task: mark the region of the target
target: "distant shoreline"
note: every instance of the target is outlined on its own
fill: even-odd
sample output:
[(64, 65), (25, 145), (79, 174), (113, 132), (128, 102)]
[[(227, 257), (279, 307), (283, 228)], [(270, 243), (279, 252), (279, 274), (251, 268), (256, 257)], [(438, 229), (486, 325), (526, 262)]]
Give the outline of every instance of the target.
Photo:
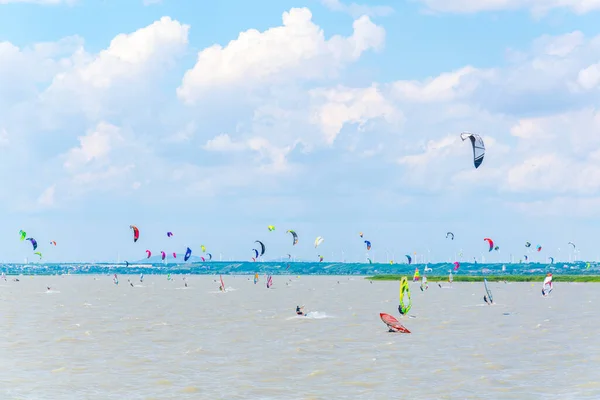
[[(480, 276), (456, 275), (452, 277), (454, 282), (483, 282), (484, 278), (491, 282), (503, 281), (512, 282), (542, 282), (546, 275), (500, 275)], [(553, 282), (600, 282), (600, 275), (557, 275), (559, 274), (553, 276)], [(392, 274), (394, 275), (381, 275), (369, 276), (364, 279), (376, 281), (398, 281), (404, 276), (406, 276), (411, 282), (412, 278), (412, 275), (402, 275)], [(427, 276), (428, 282), (448, 282), (448, 275), (444, 276)]]

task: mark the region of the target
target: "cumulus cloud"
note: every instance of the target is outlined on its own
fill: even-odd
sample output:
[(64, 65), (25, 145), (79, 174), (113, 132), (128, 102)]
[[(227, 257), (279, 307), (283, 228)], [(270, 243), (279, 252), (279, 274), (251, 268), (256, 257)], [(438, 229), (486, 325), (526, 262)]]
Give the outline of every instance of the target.
[(333, 76), (347, 63), (357, 60), (363, 52), (373, 49), (379, 49), (383, 46), (385, 38), (385, 30), (371, 21), (368, 16), (363, 16), (353, 22), (354, 33), (348, 37), (334, 36), (326, 40), (322, 29), (312, 21), (312, 13), (307, 8), (294, 8), (283, 14), (283, 25), (260, 32), (253, 29), (240, 33), (239, 37), (224, 47), (215, 45), (199, 52), (195, 66), (186, 72), (177, 93), (184, 102), (192, 104), (204, 95), (208, 91), (217, 87), (238, 86), (251, 87), (256, 85), (276, 82), (282, 79), (313, 79)]
[(345, 124), (350, 123), (358, 124), (359, 128), (369, 121), (374, 119), (381, 118), (390, 123), (398, 123), (402, 121), (403, 117), (402, 113), (382, 94), (376, 85), (363, 89), (340, 87), (328, 89), (316, 89), (311, 91), (311, 96), (320, 104), (314, 108), (312, 122), (320, 126), (327, 144), (333, 143)]

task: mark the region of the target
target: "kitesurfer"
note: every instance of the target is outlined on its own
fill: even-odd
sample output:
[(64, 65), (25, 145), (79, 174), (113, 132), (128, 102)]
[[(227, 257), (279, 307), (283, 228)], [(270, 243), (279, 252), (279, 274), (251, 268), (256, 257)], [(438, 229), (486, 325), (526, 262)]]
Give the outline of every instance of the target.
[(303, 308), (304, 310), (304, 306), (297, 306), (296, 309), (296, 314), (301, 316), (304, 315)]

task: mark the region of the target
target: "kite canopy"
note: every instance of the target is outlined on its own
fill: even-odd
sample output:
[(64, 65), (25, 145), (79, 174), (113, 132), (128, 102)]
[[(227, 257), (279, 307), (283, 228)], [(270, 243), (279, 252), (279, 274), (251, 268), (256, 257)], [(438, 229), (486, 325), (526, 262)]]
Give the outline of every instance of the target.
[(475, 168), (478, 168), (482, 163), (484, 158), (485, 152), (485, 148), (484, 143), (482, 139), (478, 134), (474, 134), (469, 132), (464, 132), (460, 134), (462, 140), (470, 139), (473, 148), (474, 164)]
[(134, 225), (130, 225), (130, 229), (134, 230), (133, 231), (133, 236), (134, 242), (137, 242), (138, 238), (139, 240), (140, 233), (139, 229)]
[(405, 255), (407, 259), (408, 264), (410, 265), (412, 262), (412, 257), (409, 255)]
[(26, 240), (30, 241), (33, 247), (34, 252), (36, 250), (38, 245), (37, 246), (37, 241), (33, 238), (27, 238)]
[(371, 250), (371, 242), (367, 240), (364, 241), (364, 242), (366, 245), (367, 250)]
[(261, 247), (261, 251), (259, 255), (261, 256), (264, 255), (265, 251), (266, 251), (266, 247), (265, 246), (261, 241), (257, 240), (256, 239), (255, 243), (259, 243)]
[(174, 236), (173, 235), (173, 233), (171, 232), (167, 232), (167, 236), (170, 237)]
[(319, 236), (315, 239), (314, 245), (316, 249), (320, 244), (322, 244), (324, 240), (323, 237)]
[(192, 254), (192, 250), (188, 247), (187, 246), (186, 252), (184, 256), (184, 261), (188, 261)]
[(298, 242), (298, 237), (297, 233), (293, 230), (289, 230), (285, 233), (289, 233), (292, 234), (293, 238), (293, 245), (296, 245)]
[(494, 243), (492, 239), (488, 238), (484, 238), (484, 241), (487, 241), (489, 245), (489, 252), (491, 252), (494, 248)]
[(21, 242), (22, 241), (24, 241), (27, 235), (25, 231), (21, 230), (19, 232)]
[(150, 250), (146, 250), (147, 258), (150, 258), (152, 254)]
[(451, 232), (447, 232), (446, 237), (446, 238), (450, 237), (452, 241), (453, 240), (454, 240), (455, 237), (453, 233)]
[(268, 228), (269, 231), (273, 231), (275, 230), (275, 226), (273, 225), (269, 225)]

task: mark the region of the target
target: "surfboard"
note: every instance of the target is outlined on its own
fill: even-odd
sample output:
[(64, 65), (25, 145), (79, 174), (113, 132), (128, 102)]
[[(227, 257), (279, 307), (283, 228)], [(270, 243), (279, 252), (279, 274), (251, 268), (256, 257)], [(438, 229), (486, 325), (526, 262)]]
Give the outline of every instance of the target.
[(380, 313), (380, 317), (383, 322), (391, 329), (397, 332), (404, 333), (411, 333), (409, 330), (402, 325), (400, 323), (395, 317), (386, 313)]

